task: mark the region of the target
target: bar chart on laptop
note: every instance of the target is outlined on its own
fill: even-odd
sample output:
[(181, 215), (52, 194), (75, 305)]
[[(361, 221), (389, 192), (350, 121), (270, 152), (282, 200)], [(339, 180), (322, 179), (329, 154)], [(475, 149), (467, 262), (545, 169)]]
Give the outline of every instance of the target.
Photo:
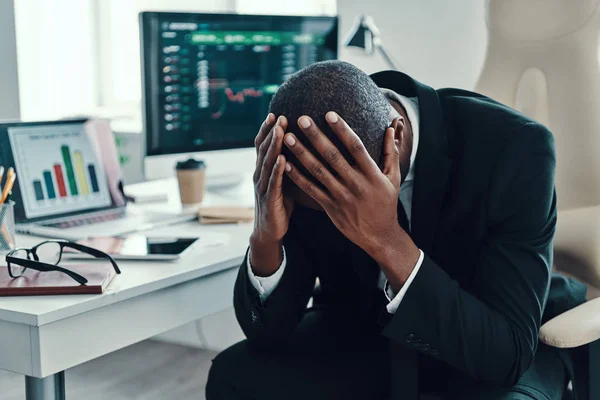
[(66, 145), (62, 145), (60, 149), (62, 162), (55, 163), (50, 167), (42, 171), (43, 179), (33, 179), (32, 183), (34, 190), (36, 201), (42, 201), (46, 199), (64, 198), (70, 196), (86, 196), (92, 193), (98, 193), (100, 190), (98, 183), (98, 178), (96, 172), (96, 167), (93, 163), (86, 164), (84, 159), (80, 150), (71, 151), (70, 146)]
[(37, 128), (16, 128), (9, 133), (14, 154), (26, 211), (29, 217), (45, 216), (51, 210), (54, 214), (58, 211), (70, 212), (93, 207), (108, 206), (110, 202), (106, 178), (98, 156), (94, 150), (92, 138), (87, 135), (82, 125), (56, 125), (41, 131)]

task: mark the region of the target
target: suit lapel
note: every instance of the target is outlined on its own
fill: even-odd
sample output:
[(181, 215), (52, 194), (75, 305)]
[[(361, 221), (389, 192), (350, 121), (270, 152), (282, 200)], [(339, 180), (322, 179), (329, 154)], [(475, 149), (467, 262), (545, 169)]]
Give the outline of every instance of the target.
[(396, 71), (383, 71), (370, 76), (379, 87), (387, 88), (408, 97), (418, 97), (420, 113), (419, 135), (419, 143), (415, 163), (415, 177), (412, 202), (411, 236), (419, 248), (428, 254), (432, 250), (439, 216), (443, 203), (451, 162), (447, 154), (448, 142), (444, 128), (440, 103), (438, 96), (435, 90), (416, 81), (404, 74)]

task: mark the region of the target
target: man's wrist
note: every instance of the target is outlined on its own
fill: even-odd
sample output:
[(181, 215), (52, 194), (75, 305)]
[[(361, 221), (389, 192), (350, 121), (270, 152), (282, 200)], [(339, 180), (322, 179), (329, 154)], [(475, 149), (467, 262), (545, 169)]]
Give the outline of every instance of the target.
[(283, 256), (282, 241), (270, 241), (259, 237), (258, 235), (252, 234), (250, 238), (250, 250), (249, 255), (251, 268), (255, 275), (261, 277), (265, 277), (273, 275), (279, 268), (283, 260)]
[(367, 251), (371, 256), (379, 265), (388, 280), (392, 290), (396, 293), (399, 291), (408, 279), (418, 261), (420, 256), (420, 252), (418, 248), (407, 233), (398, 225), (392, 229), (390, 233), (384, 236), (371, 246), (371, 250)]

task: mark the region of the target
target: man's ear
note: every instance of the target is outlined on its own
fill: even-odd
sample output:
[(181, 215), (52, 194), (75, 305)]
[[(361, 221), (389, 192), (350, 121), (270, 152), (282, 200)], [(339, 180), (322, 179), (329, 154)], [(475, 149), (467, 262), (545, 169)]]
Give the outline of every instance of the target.
[(403, 134), (405, 126), (405, 121), (403, 117), (401, 116), (397, 116), (392, 122), (391, 127), (394, 128), (395, 133), (394, 134), (394, 138), (401, 144), (403, 136)]

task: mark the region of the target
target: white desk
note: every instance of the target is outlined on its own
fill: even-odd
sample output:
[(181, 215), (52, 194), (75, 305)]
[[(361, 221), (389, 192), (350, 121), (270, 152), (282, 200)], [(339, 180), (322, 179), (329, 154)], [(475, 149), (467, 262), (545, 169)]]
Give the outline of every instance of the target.
[[(149, 338), (205, 316), (231, 307), (235, 276), (246, 250), (252, 224), (212, 226), (205, 226), (192, 222), (186, 224), (162, 228), (151, 232), (157, 234), (195, 236), (216, 232), (227, 235), (226, 243), (213, 247), (199, 248), (177, 263), (147, 262), (118, 262), (123, 274), (117, 276), (103, 295), (46, 296), (33, 297), (0, 297), (0, 368), (25, 375), (27, 400), (64, 400), (64, 370)], [(37, 244), (41, 238), (18, 236), (18, 246), (27, 246)]]

